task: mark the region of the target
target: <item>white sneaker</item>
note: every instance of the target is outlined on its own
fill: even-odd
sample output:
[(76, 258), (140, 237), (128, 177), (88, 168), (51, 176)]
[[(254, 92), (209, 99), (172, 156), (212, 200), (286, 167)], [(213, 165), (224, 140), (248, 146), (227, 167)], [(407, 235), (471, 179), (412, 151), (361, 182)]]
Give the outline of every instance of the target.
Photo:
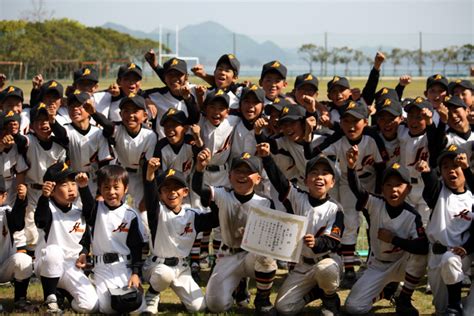
[(146, 305), (145, 313), (154, 315), (157, 314), (158, 314), (158, 306), (160, 298), (159, 294), (156, 294), (152, 293), (148, 290), (145, 295)]
[(43, 305), (46, 310), (46, 313), (49, 314), (62, 314), (63, 312), (59, 307), (58, 303), (57, 302), (57, 298), (55, 294), (50, 294), (46, 299)]

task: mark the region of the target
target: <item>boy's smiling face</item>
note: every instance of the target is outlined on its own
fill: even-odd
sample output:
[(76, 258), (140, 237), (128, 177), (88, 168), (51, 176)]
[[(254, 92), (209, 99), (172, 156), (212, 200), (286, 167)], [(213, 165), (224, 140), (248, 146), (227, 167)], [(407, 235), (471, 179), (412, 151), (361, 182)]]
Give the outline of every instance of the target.
[(305, 178), (305, 184), (308, 188), (310, 196), (318, 199), (322, 199), (326, 197), (330, 189), (334, 188), (335, 182), (334, 176), (330, 167), (327, 163), (318, 162), (314, 166), (308, 173)]
[(286, 80), (281, 75), (277, 73), (272, 71), (273, 72), (267, 72), (264, 76), (260, 81), (259, 83), (263, 90), (264, 90), (266, 98), (270, 100), (273, 100), (281, 94), (282, 94), (284, 88), (286, 88), (287, 84)]
[(280, 131), (287, 137), (292, 141), (295, 142), (299, 141), (303, 138), (305, 130), (304, 129), (304, 122), (301, 120), (291, 120), (289, 121), (279, 122)]
[(254, 94), (247, 94), (243, 100), (241, 100), (240, 109), (240, 111), (243, 116), (247, 121), (252, 122), (259, 118), (263, 110), (263, 105)]
[(187, 83), (188, 78), (187, 74), (184, 74), (179, 71), (175, 69), (171, 69), (164, 74), (164, 80), (166, 85), (170, 90), (173, 95), (180, 95), (180, 91), (182, 87)]
[(187, 187), (183, 186), (183, 184), (175, 180), (171, 179), (172, 180), (165, 180), (165, 183), (160, 187), (159, 192), (159, 197), (162, 202), (171, 210), (177, 213), (181, 210), (181, 205), (183, 204), (183, 200), (188, 196), (189, 190)]
[(31, 123), (31, 127), (37, 136), (40, 140), (44, 141), (48, 140), (51, 136), (51, 132), (52, 133), (48, 117), (46, 114), (41, 114)]
[(356, 140), (360, 139), (363, 133), (364, 128), (367, 126), (367, 120), (365, 119), (361, 119), (349, 114), (344, 114), (346, 115), (343, 115), (340, 122), (341, 122), (341, 127), (346, 137), (350, 140)]
[(163, 127), (164, 129), (164, 133), (169, 142), (174, 145), (179, 143), (183, 140), (187, 130), (187, 127), (171, 119), (167, 119), (164, 123)]
[(212, 125), (217, 126), (221, 124), (223, 120), (227, 117), (229, 113), (229, 108), (223, 101), (217, 100), (205, 106), (205, 110), (206, 118)]
[(232, 83), (236, 82), (236, 81), (238, 77), (235, 73), (230, 64), (226, 63), (220, 63), (216, 68), (214, 72), (215, 83), (218, 89), (225, 89), (229, 87)]
[(121, 107), (120, 113), (122, 120), (123, 125), (126, 127), (129, 132), (135, 133), (139, 132), (142, 124), (146, 120), (147, 116), (145, 110), (137, 106), (131, 102), (128, 102)]
[(400, 176), (396, 174), (392, 174), (386, 178), (382, 186), (382, 193), (387, 203), (391, 206), (395, 207), (400, 205), (404, 203), (406, 197), (409, 193), (412, 187), (404, 181)]
[(132, 93), (137, 94), (137, 93), (140, 89), (141, 85), (141, 79), (136, 73), (130, 72), (129, 72), (122, 77), (117, 79), (117, 83), (119, 86), (122, 92), (126, 95), (128, 95)]
[(75, 103), (68, 105), (68, 114), (72, 121), (72, 122), (76, 123), (80, 123), (88, 119), (89, 118), (89, 114), (85, 111), (82, 105), (77, 102), (73, 102)]
[(253, 171), (247, 164), (241, 163), (233, 168), (229, 173), (229, 177), (231, 186), (237, 194), (242, 195), (247, 195), (253, 192), (256, 185), (260, 184), (261, 178), (258, 172)]
[(457, 107), (453, 106), (449, 106), (448, 109), (448, 125), (455, 130), (461, 133), (465, 133), (465, 132), (469, 131), (470, 126), (468, 120), (469, 108)]
[(128, 187), (124, 185), (124, 183), (120, 180), (107, 180), (100, 184), (99, 190), (101, 195), (106, 203), (111, 207), (117, 207), (121, 205), (124, 197), (128, 190)]
[(437, 108), (441, 105), (445, 98), (447, 94), (447, 92), (444, 86), (438, 83), (437, 83), (435, 84), (434, 84), (429, 88), (425, 91), (425, 96), (429, 102), (433, 105), (433, 108)]
[(19, 97), (13, 96), (9, 96), (11, 97), (6, 97), (3, 101), (1, 105), (2, 105), (3, 112), (8, 113), (9, 111), (13, 111), (15, 113), (21, 113), (23, 105), (22, 101)]
[(441, 160), (440, 166), (441, 174), (443, 181), (447, 187), (456, 192), (464, 192), (465, 178), (464, 174), (461, 167), (455, 163), (454, 158), (450, 157), (447, 157)]
[(473, 95), (473, 91), (469, 89), (459, 86), (458, 86), (454, 88), (453, 95), (456, 95), (460, 97), (468, 107), (471, 107), (473, 104), (473, 99), (474, 101)]
[(420, 135), (424, 132), (427, 126), (426, 122), (422, 114), (422, 110), (420, 108), (416, 107), (412, 107), (407, 114), (407, 123), (410, 133), (415, 136)]
[(402, 120), (402, 116), (396, 116), (386, 111), (381, 111), (379, 114), (378, 112), (376, 117), (377, 117), (376, 121), (379, 129), (383, 135), (385, 139), (390, 140), (392, 140), (397, 137), (398, 128)]
[(345, 87), (339, 85), (335, 85), (328, 93), (328, 97), (336, 106), (340, 106), (344, 105), (346, 101), (350, 98), (351, 94), (351, 90)]

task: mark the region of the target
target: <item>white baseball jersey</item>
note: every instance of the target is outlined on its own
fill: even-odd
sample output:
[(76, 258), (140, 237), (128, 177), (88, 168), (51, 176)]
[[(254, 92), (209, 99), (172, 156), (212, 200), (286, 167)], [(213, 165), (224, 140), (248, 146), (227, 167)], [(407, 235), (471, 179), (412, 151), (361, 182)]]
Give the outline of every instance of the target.
[(215, 202), (219, 210), (219, 222), (221, 230), (222, 238), (223, 243), (229, 247), (234, 248), (239, 248), (241, 244), (243, 235), (240, 230), (246, 226), (246, 224), (251, 205), (254, 204), (265, 206), (270, 208), (272, 204), (270, 200), (254, 193), (250, 200), (242, 204), (235, 196), (234, 191), (226, 189), (222, 187), (215, 187), (211, 186), (212, 194), (211, 200)]
[(57, 111), (57, 116), (56, 114), (55, 120), (62, 126), (67, 125), (65, 124), (71, 123), (71, 120), (69, 116), (68, 109), (64, 106), (60, 106)]
[(126, 128), (121, 124), (115, 126), (113, 137), (115, 141), (115, 146), (116, 156), (119, 164), (126, 168), (130, 168), (138, 171), (141, 167), (141, 160), (144, 158), (149, 159), (153, 157), (153, 155), (157, 140), (156, 134), (152, 130), (148, 129), (143, 126), (137, 136), (133, 137), (130, 136)]
[(451, 145), (455, 145), (462, 149), (466, 152), (468, 160), (469, 162), (472, 158), (472, 152), (474, 141), (474, 133), (470, 132), (467, 136), (469, 137), (465, 138), (464, 138), (453, 130), (454, 129), (448, 129), (446, 133), (447, 142), (446, 147), (448, 147)]
[(82, 209), (77, 208), (74, 203), (70, 211), (64, 212), (56, 206), (54, 202), (50, 201), (49, 206), (51, 212), (52, 220), (50, 226), (43, 229), (39, 229), (39, 237), (35, 252), (36, 252), (36, 257), (41, 257), (41, 250), (50, 245), (60, 245), (63, 251), (65, 260), (76, 260), (84, 247), (80, 243), (86, 231), (86, 223), (82, 215)]
[(448, 188), (443, 183), (435, 206), (431, 214), (431, 216), (426, 228), (427, 237), (431, 243), (437, 242), (447, 247), (462, 246), (469, 239), (470, 235), (469, 231), (474, 217), (474, 213), (472, 209), (474, 201), (471, 191), (469, 190), (461, 194), (455, 194)]
[[(400, 161), (400, 142), (398, 137), (392, 140), (386, 140), (382, 133), (380, 132), (379, 131), (380, 138), (383, 140), (385, 147), (389, 160), (386, 162), (387, 166), (391, 166), (394, 163), (399, 163)], [(400, 127), (398, 129), (400, 132)]]
[[(171, 94), (170, 90), (166, 86), (161, 88), (147, 90), (147, 95), (150, 100), (156, 105), (157, 109), (157, 123), (155, 127), (155, 131), (160, 139), (165, 137), (164, 131), (163, 127), (159, 123), (159, 121), (170, 108), (183, 111), (187, 117), (189, 116), (187, 108), (185, 101), (181, 98), (177, 98)], [(195, 97), (195, 85), (190, 85), (191, 90), (191, 94)]]
[(71, 168), (76, 171), (85, 172), (89, 173), (89, 176), (93, 176), (98, 169), (98, 162), (106, 160), (112, 160), (113, 158), (110, 151), (109, 145), (106, 138), (103, 135), (102, 130), (95, 126), (91, 125), (90, 124), (89, 129), (84, 135), (84, 131), (80, 131), (73, 124), (66, 124), (65, 128), (69, 139), (69, 156), (71, 163)]
[(383, 228), (389, 230), (402, 239), (415, 239), (419, 237), (417, 223), (421, 226), (421, 218), (417, 219), (417, 215), (415, 209), (409, 210), (406, 206), (397, 217), (391, 218), (386, 209), (387, 206), (385, 201), (380, 197), (369, 194), (366, 206), (370, 219), (369, 233), (369, 237), (371, 241), (371, 250), (377, 260), (384, 261), (395, 262), (401, 258), (404, 254), (404, 250), (391, 244), (378, 239), (378, 229)]
[(255, 155), (257, 142), (256, 141), (254, 132), (253, 127), (249, 126), (249, 123), (246, 124), (242, 119), (235, 127), (233, 135), (231, 152), (230, 159), (241, 156), (243, 152), (247, 152), (253, 155)]
[(113, 97), (109, 92), (105, 91), (97, 92), (93, 95), (96, 111), (102, 113), (105, 117), (114, 122), (120, 122), (121, 120), (119, 105), (122, 97)]
[(421, 160), (428, 161), (429, 157), (428, 142), (428, 138), (425, 132), (424, 134), (417, 136), (412, 136), (409, 134), (409, 130), (406, 126), (402, 125), (400, 126), (405, 128), (400, 128), (398, 132), (398, 137), (400, 141), (400, 164), (404, 166), (409, 170), (412, 180), (412, 184), (423, 185), (423, 181), (420, 173), (415, 168), (416, 163)]
[(16, 249), (13, 243), (13, 237), (12, 239), (13, 232), (10, 232), (10, 228), (8, 225), (7, 216), (7, 212), (11, 212), (12, 210), (11, 206), (6, 205), (0, 207), (0, 264), (2, 263), (16, 252)]
[(29, 131), (30, 121), (30, 108), (24, 108), (20, 114), (21, 121), (20, 126), (20, 133), (24, 135), (27, 135)]
[(144, 230), (140, 218), (134, 209), (130, 208), (126, 203), (115, 209), (111, 210), (105, 205), (103, 201), (99, 201), (97, 204), (97, 212), (95, 221), (93, 228), (92, 248), (95, 255), (99, 256), (108, 253), (115, 253), (123, 255), (130, 255), (130, 250), (127, 244), (127, 238), (131, 223), (135, 219), (136, 221), (143, 240), (145, 240)]
[[(336, 221), (337, 212), (343, 212), (342, 208), (338, 203), (331, 199), (326, 200), (324, 203), (316, 206), (311, 205), (308, 193), (300, 190), (291, 184), (290, 186), (287, 198), (291, 204), (294, 214), (307, 217), (308, 219), (308, 224), (306, 233), (314, 235), (316, 238), (323, 235), (326, 235), (339, 240), (342, 234), (341, 227), (344, 222), (338, 223)], [(308, 258), (317, 258), (327, 254), (331, 251), (316, 254), (304, 243), (301, 255)]]
[(26, 183), (32, 183), (43, 184), (43, 177), (48, 167), (55, 163), (59, 161), (64, 161), (66, 158), (66, 149), (60, 145), (54, 142), (49, 150), (44, 149), (41, 145), (37, 137), (32, 134), (27, 135), (28, 142), (28, 146), (26, 154), (26, 161), (29, 166), (29, 168), (26, 174)]
[(28, 169), (28, 165), (26, 163), (23, 156), (18, 153), (18, 149), (15, 143), (10, 149), (7, 149), (0, 153), (0, 165), (2, 169), (2, 175), (5, 181), (8, 189), (8, 184), (11, 184), (11, 181), (15, 173), (20, 173), (25, 171)]
[(166, 138), (161, 139), (157, 144), (157, 148), (159, 148), (159, 153), (156, 155), (160, 158), (161, 168), (162, 170), (166, 170), (172, 168), (183, 173), (187, 178), (189, 177), (193, 167), (194, 163), (194, 155), (193, 150), (194, 138), (190, 135), (186, 134), (184, 138), (184, 141), (178, 152), (175, 152), (170, 144)]

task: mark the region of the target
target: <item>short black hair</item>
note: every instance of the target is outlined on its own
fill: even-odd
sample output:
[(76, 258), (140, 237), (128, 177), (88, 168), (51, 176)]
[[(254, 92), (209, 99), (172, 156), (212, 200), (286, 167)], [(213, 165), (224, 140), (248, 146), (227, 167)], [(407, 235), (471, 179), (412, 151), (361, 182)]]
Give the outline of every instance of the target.
[(125, 187), (127, 187), (129, 182), (129, 178), (128, 173), (124, 167), (117, 165), (106, 165), (101, 168), (97, 171), (98, 187), (99, 189), (104, 182), (113, 181), (121, 181)]

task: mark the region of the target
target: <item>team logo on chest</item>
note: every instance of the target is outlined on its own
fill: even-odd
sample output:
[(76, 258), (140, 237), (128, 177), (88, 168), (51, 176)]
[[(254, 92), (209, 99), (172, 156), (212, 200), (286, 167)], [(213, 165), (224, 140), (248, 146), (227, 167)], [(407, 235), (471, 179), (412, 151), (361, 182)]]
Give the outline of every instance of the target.
[(458, 213), (460, 214), (455, 215), (454, 218), (458, 218), (463, 219), (469, 221), (473, 220), (472, 219), (472, 218), (469, 214), (469, 210), (465, 209), (462, 211)]
[(122, 222), (117, 228), (112, 231), (113, 232), (127, 232), (130, 230), (127, 227), (128, 222)]
[(79, 226), (82, 224), (80, 222), (76, 222), (73, 227), (69, 232), (69, 233), (73, 233), (75, 232), (79, 233), (83, 233), (85, 230)]
[(180, 235), (181, 236), (186, 235), (184, 234), (192, 233), (193, 231), (192, 226), (191, 228), (191, 224), (192, 223), (188, 222), (185, 227), (183, 231)]

